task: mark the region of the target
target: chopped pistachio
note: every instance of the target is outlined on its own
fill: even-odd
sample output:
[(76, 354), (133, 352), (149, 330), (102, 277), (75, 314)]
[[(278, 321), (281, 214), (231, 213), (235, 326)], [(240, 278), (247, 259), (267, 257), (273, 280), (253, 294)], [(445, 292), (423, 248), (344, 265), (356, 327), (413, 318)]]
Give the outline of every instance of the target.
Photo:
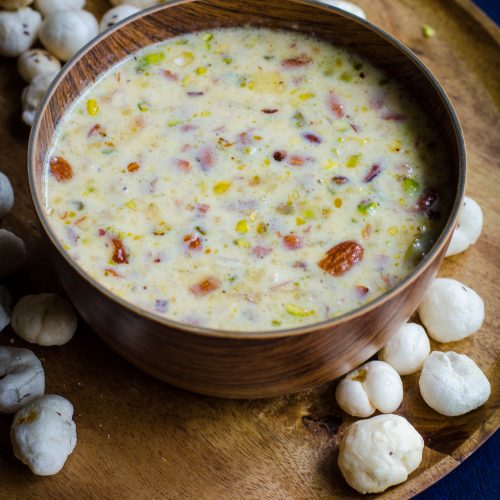
[(427, 24), (423, 24), (425, 25), (422, 25), (422, 35), (426, 38), (430, 38), (434, 36), (435, 36), (436, 33), (434, 28)]
[(148, 104), (144, 102), (140, 102), (138, 105), (139, 110), (142, 112), (146, 112), (150, 109)]
[(197, 75), (203, 75), (207, 73), (207, 68), (205, 67), (198, 67), (195, 71)]
[(352, 155), (348, 158), (346, 163), (346, 167), (351, 168), (357, 167), (359, 163), (360, 157), (361, 159), (361, 154), (355, 154), (357, 155)]
[(89, 115), (94, 116), (99, 112), (99, 107), (97, 101), (94, 99), (89, 99), (87, 102), (87, 111)]
[(224, 56), (222, 60), (226, 65), (227, 65), (231, 64), (233, 60), (232, 58), (228, 56)]
[(343, 72), (340, 76), (340, 78), (342, 81), (349, 82), (352, 80), (352, 74), (349, 72)]
[(165, 54), (162, 52), (155, 52), (143, 56), (139, 58), (136, 69), (139, 72), (144, 72), (148, 67), (152, 65), (161, 63), (165, 58)]
[(235, 240), (234, 241), (235, 245), (236, 245), (241, 248), (250, 248), (251, 244), (244, 238), (239, 238)]
[(259, 234), (263, 234), (267, 232), (267, 227), (265, 223), (263, 222), (262, 222), (258, 224), (257, 229), (257, 233)]
[(414, 193), (418, 191), (420, 187), (419, 183), (414, 179), (409, 177), (405, 177), (403, 181), (403, 187), (406, 192)]
[(305, 317), (310, 316), (315, 314), (315, 310), (309, 310), (302, 308), (302, 307), (291, 304), (286, 304), (285, 309), (290, 315), (300, 317)]
[(245, 233), (248, 232), (248, 224), (246, 220), (241, 220), (239, 221), (238, 221), (235, 228), (237, 232), (241, 233)]
[(305, 101), (310, 99), (316, 96), (315, 95), (314, 93), (303, 93), (298, 96), (300, 100)]
[(213, 192), (218, 195), (223, 194), (228, 191), (228, 190), (231, 186), (232, 183), (229, 181), (221, 181), (217, 183), (216, 183), (213, 188)]
[(390, 145), (389, 150), (392, 152), (399, 152), (401, 149), (402, 144), (400, 140), (396, 140)]
[(295, 124), (298, 128), (302, 128), (306, 125), (306, 121), (304, 116), (300, 111), (296, 111), (293, 116), (294, 121), (295, 119)]
[(358, 212), (364, 215), (366, 215), (369, 213), (373, 212), (377, 205), (376, 203), (370, 200), (364, 200), (357, 206)]

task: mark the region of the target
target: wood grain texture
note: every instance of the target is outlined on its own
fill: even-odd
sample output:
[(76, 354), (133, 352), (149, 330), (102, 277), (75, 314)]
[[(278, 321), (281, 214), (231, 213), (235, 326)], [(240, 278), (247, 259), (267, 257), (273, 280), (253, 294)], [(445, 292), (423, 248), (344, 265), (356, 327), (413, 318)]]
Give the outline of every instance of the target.
[[(33, 130), (28, 162), (38, 215), (50, 239), (49, 249), (60, 281), (82, 317), (115, 351), (146, 372), (164, 381), (198, 393), (226, 397), (273, 397), (300, 391), (330, 381), (356, 367), (378, 351), (393, 333), (415, 310), (426, 288), (437, 272), (455, 221), (465, 182), (465, 156), (460, 130), (453, 112), (439, 86), (412, 55), (384, 33), (321, 5), (279, 0), (251, 0), (226, 2), (219, 0), (188, 1), (182, 0), (131, 21), (91, 44), (82, 56), (67, 65), (40, 111), (40, 118)], [(56, 126), (73, 102), (98, 76), (134, 51), (184, 32), (247, 24), (310, 32), (337, 45), (343, 45), (368, 58), (417, 97), (420, 107), (426, 111), (447, 161), (439, 165), (449, 180), (446, 194), (441, 193), (443, 221), (449, 220), (442, 237), (414, 273), (394, 289), (357, 312), (319, 325), (267, 333), (219, 332), (161, 319), (115, 297), (86, 273), (77, 269), (53, 231), (44, 209), (43, 176), (44, 160)]]
[[(74, 402), (79, 442), (63, 471), (53, 478), (37, 478), (11, 456), (8, 431), (12, 417), (0, 415), (0, 496), (11, 499), (38, 498), (124, 498), (355, 498), (335, 467), (338, 441), (351, 421), (334, 403), (334, 382), (292, 396), (263, 400), (224, 400), (194, 395), (161, 383), (135, 369), (116, 355), (82, 323), (74, 340), (61, 348), (30, 347), (42, 358), (47, 378), (47, 391), (62, 394)], [(500, 219), (497, 214), (499, 161), (498, 132), (500, 97), (500, 67), (492, 63), (500, 58), (500, 34), (493, 24), (465, 0), (359, 0), (369, 18), (407, 44), (436, 75), (452, 99), (464, 129), (469, 159), (468, 193), (479, 201), (485, 213), (484, 232), (478, 244), (466, 253), (446, 260), (440, 275), (457, 278), (478, 291), (486, 302), (486, 321), (478, 335), (456, 344), (432, 346), (439, 349), (452, 349), (472, 356), (492, 380), (493, 395), (483, 408), (462, 417), (447, 419), (427, 408), (419, 395), (416, 376), (405, 377), (405, 399), (398, 413), (406, 416), (425, 437), (424, 461), (407, 482), (383, 494), (385, 498), (404, 499), (424, 489), (458, 465), (499, 426), (498, 335), (500, 328), (500, 297), (497, 279), (500, 269)], [(27, 130), (20, 122), (19, 94), (23, 84), (15, 71), (15, 62), (1, 59), (0, 64), (0, 133), (1, 169), (11, 177), (17, 196), (14, 210), (1, 224), (24, 237), (31, 257), (21, 271), (1, 284), (7, 284), (16, 297), (29, 293), (60, 290), (47, 258), (28, 192), (26, 169)], [(437, 37), (425, 41), (419, 32), (423, 23), (431, 24), (437, 31)], [(8, 330), (0, 335), (0, 344), (25, 345)], [(105, 1), (92, 1), (90, 7), (105, 10)]]

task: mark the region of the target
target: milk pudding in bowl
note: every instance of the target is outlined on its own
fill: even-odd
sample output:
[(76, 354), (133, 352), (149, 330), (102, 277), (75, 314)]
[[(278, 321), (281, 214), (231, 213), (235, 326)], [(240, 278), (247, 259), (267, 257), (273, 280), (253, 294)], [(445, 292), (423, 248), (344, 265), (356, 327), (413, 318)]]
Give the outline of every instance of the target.
[(286, 329), (332, 319), (377, 298), (409, 275), (430, 248), (445, 224), (442, 206), (446, 197), (444, 158), (432, 123), (400, 86), (366, 60), (326, 42), (301, 33), (244, 27), (208, 30), (177, 37), (139, 51), (105, 73), (74, 103), (58, 126), (47, 156), (44, 181), (46, 212), (52, 228), (78, 266), (114, 294), (146, 310), (175, 321), (215, 329), (248, 332)]

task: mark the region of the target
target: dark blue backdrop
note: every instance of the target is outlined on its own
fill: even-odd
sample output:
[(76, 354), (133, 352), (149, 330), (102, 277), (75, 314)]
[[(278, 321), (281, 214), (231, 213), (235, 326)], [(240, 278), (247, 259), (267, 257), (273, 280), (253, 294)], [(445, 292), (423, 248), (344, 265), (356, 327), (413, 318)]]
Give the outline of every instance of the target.
[[(418, 500), (471, 500), (480, 499), (491, 500), (500, 499), (500, 431), (493, 436), (482, 447), (450, 474), (420, 495), (415, 498)], [(476, 4), (492, 18), (496, 23), (500, 25), (500, 0), (473, 0)]]

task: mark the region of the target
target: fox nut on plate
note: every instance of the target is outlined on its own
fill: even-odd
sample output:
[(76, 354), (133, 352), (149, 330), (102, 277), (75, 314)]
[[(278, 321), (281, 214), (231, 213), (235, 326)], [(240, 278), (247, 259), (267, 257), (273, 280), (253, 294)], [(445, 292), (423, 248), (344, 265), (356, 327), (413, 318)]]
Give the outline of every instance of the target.
[(366, 20), (366, 15), (362, 8), (355, 4), (354, 3), (342, 0), (320, 0), (324, 3), (340, 9), (350, 13), (359, 17)]
[(10, 433), (14, 454), (18, 459), (29, 467), (34, 474), (42, 476), (48, 476), (58, 473), (63, 467), (68, 457), (74, 449), (77, 441), (76, 426), (72, 419), (73, 413), (73, 406), (69, 401), (59, 395), (46, 395), (31, 402), (15, 414)]
[(418, 309), (418, 314), (428, 333), (435, 340), (441, 342), (454, 342), (470, 336), (481, 328), (484, 318), (484, 302), (475, 291), (456, 280), (445, 278), (436, 278), (426, 293)]
[(21, 97), (23, 113), (22, 114), (22, 118), (23, 122), (30, 126), (32, 125), (39, 105), (53, 80), (57, 76), (58, 71), (48, 73), (44, 73), (34, 77), (30, 84), (23, 90)]
[(29, 83), (37, 76), (47, 74), (53, 74), (59, 71), (61, 67), (61, 64), (58, 59), (48, 52), (42, 49), (32, 49), (22, 54), (18, 60), (18, 72), (25, 81)]
[(14, 308), (12, 318), (12, 327), (18, 336), (27, 341), (36, 344), (46, 346), (62, 345), (68, 342), (73, 336), (77, 327), (77, 316), (72, 306), (67, 301), (55, 294), (49, 293), (45, 293), (37, 295), (29, 295), (24, 297), (18, 302)]
[(4, 414), (15, 413), (28, 403), (44, 394), (45, 386), (45, 377), (43, 368), (39, 360), (34, 353), (27, 349), (0, 346), (0, 413)]
[(39, 36), (42, 43), (47, 50), (63, 61), (67, 61), (81, 48), (94, 37), (98, 35), (99, 30), (97, 20), (90, 12), (83, 10), (63, 10), (50, 13), (44, 20), (40, 28)]
[(403, 396), (403, 388), (401, 379), (397, 371), (388, 364), (382, 361), (370, 361), (349, 373), (338, 383), (336, 390), (336, 400), (340, 407), (348, 414), (359, 417), (367, 417), (371, 415), (377, 410), (383, 413), (390, 413), (394, 411), (400, 406)]
[(419, 381), (420, 392), (425, 402), (437, 412), (446, 416), (458, 416), (469, 412), (484, 404), (490, 396), (491, 388), (489, 381), (481, 370), (473, 360), (467, 356), (453, 352), (443, 352), (433, 351), (424, 364)]
[(12, 186), (8, 177), (0, 171), (0, 218), (1, 218), (8, 214), (12, 208), (14, 201), (14, 194)]
[(12, 299), (9, 292), (4, 286), (0, 285), (0, 332), (4, 330), (9, 324), (11, 320), (11, 311)]
[(126, 18), (140, 11), (139, 8), (131, 5), (127, 5), (119, 5), (111, 9), (105, 13), (100, 22), (100, 32), (104, 31), (109, 28)]
[(476, 243), (482, 231), (483, 219), (483, 214), (481, 208), (477, 202), (468, 196), (465, 196), (462, 206), (461, 212), (459, 216), (458, 221), (446, 254), (447, 257), (464, 252), (470, 246)]
[(357, 421), (349, 427), (340, 444), (338, 464), (343, 476), (349, 485), (360, 493), (379, 493), (392, 486), (404, 482), (408, 477), (421, 463), (424, 444), (423, 438), (405, 418), (397, 415), (388, 414), (373, 417), (369, 419)]
[(11, 232), (5, 229), (0, 229), (0, 277), (2, 277), (12, 273), (18, 269), (24, 261), (26, 257), (26, 249), (23, 240)]
[(85, 4), (85, 0), (35, 0), (34, 6), (37, 10), (41, 12), (44, 17), (54, 12), (65, 10), (78, 10), (83, 8)]
[(17, 57), (30, 48), (34, 43), (37, 37), (38, 30), (42, 20), (40, 13), (28, 7), (15, 11), (0, 11), (0, 56), (13, 57)]
[(379, 360), (384, 361), (391, 365), (400, 375), (408, 375), (416, 372), (420, 370), (425, 360), (430, 355), (430, 343), (425, 331), (420, 325), (413, 323), (405, 323), (399, 328), (384, 347), (378, 354)]

